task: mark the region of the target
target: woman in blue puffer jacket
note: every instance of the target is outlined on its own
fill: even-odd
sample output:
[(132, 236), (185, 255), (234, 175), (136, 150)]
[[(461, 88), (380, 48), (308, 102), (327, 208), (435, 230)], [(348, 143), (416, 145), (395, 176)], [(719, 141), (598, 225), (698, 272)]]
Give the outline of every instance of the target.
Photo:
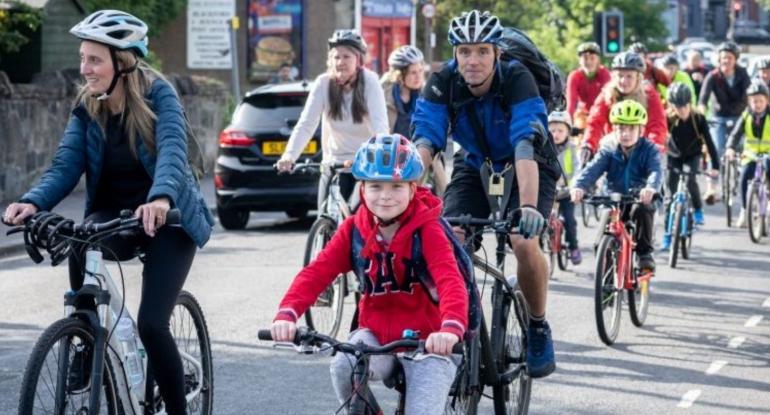
[[(85, 171), (87, 194), (85, 213), (86, 221), (102, 222), (117, 217), (122, 209), (130, 209), (142, 220), (146, 235), (129, 239), (118, 237), (106, 240), (105, 256), (109, 259), (127, 260), (133, 257), (136, 246), (142, 246), (146, 254), (143, 272), (142, 298), (137, 318), (139, 333), (169, 414), (184, 414), (186, 407), (182, 362), (169, 328), (169, 321), (178, 295), (183, 286), (197, 249), (207, 243), (213, 222), (188, 163), (186, 125), (180, 101), (171, 85), (140, 59), (147, 55), (147, 24), (129, 14), (113, 10), (103, 10), (94, 13), (71, 29), (71, 33), (82, 40), (80, 48), (80, 71), (85, 80), (51, 167), (42, 177), (39, 184), (6, 209), (4, 221), (19, 224), (39, 210), (50, 210), (71, 192)], [(70, 284), (76, 290), (82, 287), (84, 258), (83, 249), (73, 249), (69, 260)], [(167, 213), (171, 206), (181, 211), (181, 227), (163, 227)]]

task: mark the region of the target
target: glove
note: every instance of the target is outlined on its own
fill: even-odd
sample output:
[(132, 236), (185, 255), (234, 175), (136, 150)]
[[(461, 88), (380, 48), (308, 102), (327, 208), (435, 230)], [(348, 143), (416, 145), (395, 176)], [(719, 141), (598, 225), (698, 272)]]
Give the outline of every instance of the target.
[(586, 147), (582, 147), (580, 153), (580, 162), (582, 167), (583, 167), (591, 160), (593, 156), (593, 152), (590, 148)]
[(545, 226), (545, 219), (537, 209), (530, 205), (521, 206), (520, 213), (521, 211), (521, 218), (519, 224), (519, 232), (525, 239), (529, 239), (540, 236)]

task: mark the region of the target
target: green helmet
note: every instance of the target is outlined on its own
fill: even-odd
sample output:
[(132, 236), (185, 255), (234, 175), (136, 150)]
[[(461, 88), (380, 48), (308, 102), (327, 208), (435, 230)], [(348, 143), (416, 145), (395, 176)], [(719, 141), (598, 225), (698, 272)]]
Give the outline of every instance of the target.
[(636, 101), (628, 99), (618, 102), (613, 105), (610, 111), (610, 122), (614, 125), (620, 124), (625, 125), (637, 125), (644, 126), (647, 122), (647, 112), (643, 105)]

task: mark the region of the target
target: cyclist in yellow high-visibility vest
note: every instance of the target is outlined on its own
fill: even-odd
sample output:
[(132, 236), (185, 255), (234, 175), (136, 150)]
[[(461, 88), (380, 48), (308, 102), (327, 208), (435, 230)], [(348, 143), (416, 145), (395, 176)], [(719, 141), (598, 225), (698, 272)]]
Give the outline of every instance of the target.
[[(768, 111), (768, 102), (770, 98), (770, 89), (760, 80), (754, 80), (747, 90), (748, 102), (748, 109), (742, 114), (728, 140), (725, 156), (729, 160), (733, 160), (737, 153), (742, 153), (742, 168), (740, 180), (742, 205), (737, 224), (740, 228), (746, 226), (746, 195), (749, 181), (753, 180), (757, 157), (761, 154), (770, 154), (770, 111)], [(770, 182), (770, 163), (766, 159), (765, 172)]]
[[(579, 156), (576, 145), (569, 139), (572, 128), (571, 116), (565, 111), (553, 111), (548, 118), (549, 130), (553, 138), (558, 154), (558, 158), (567, 181), (571, 181), (579, 167)], [(559, 214), (564, 217), (565, 227), (565, 233), (572, 263), (576, 265), (582, 263), (582, 256), (578, 246), (574, 203), (570, 200), (567, 189), (570, 183), (564, 183), (564, 176), (557, 184), (557, 194), (556, 198), (559, 204)], [(562, 187), (566, 190), (561, 191)]]

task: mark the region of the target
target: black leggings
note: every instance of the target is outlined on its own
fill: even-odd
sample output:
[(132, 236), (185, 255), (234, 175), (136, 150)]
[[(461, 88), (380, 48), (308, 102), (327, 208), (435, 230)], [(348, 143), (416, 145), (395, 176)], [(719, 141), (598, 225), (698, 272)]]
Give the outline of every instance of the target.
[[(137, 320), (139, 334), (147, 353), (150, 367), (166, 406), (166, 410), (169, 415), (185, 413), (186, 404), (182, 361), (168, 324), (178, 296), (184, 284), (196, 251), (196, 246), (183, 229), (176, 227), (161, 227), (153, 239), (147, 236), (125, 237), (115, 236), (104, 240), (103, 244), (110, 249), (103, 249), (104, 259), (125, 261), (134, 257), (136, 247), (142, 247), (145, 253), (141, 299)], [(69, 259), (70, 282), (72, 289), (76, 290), (82, 287), (84, 276), (83, 270), (84, 254), (80, 249), (74, 249)], [(118, 217), (117, 211), (99, 211), (88, 216), (85, 221), (103, 222)]]
[[(684, 164), (690, 167), (691, 172), (696, 172), (699, 170), (701, 157), (698, 155), (687, 159), (668, 157), (667, 183), (669, 192), (666, 199), (672, 199), (674, 194), (677, 193), (680, 173), (673, 171), (674, 168), (683, 169)], [(692, 207), (697, 210), (702, 209), (702, 201), (696, 176), (692, 175), (687, 178), (687, 188), (691, 199)], [(670, 200), (668, 200), (667, 207), (667, 213), (670, 208)]]

